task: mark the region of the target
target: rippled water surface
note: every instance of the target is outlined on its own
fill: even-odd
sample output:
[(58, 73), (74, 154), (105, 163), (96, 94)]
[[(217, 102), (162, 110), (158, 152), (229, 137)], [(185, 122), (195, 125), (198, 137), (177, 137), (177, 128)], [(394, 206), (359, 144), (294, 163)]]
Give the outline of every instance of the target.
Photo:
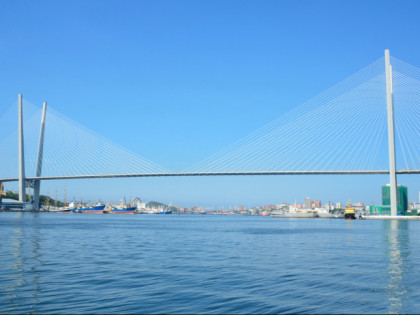
[(168, 215), (109, 215), (29, 213), (0, 213), (0, 313), (419, 313), (420, 306), (420, 221), (378, 221), (358, 220), (354, 221), (319, 219), (278, 219), (267, 217)]

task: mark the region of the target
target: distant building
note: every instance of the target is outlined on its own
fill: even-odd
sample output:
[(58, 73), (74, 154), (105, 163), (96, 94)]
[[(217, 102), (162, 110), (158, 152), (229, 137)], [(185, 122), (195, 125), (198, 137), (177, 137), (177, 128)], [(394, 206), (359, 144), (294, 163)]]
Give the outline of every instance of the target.
[(321, 201), (317, 200), (311, 202), (311, 207), (312, 209), (317, 208), (321, 208)]
[(245, 207), (243, 206), (239, 206), (238, 209), (238, 211), (244, 211), (245, 209)]
[(269, 210), (275, 208), (275, 206), (273, 205), (267, 205), (262, 207), (264, 208), (262, 209)]
[(307, 209), (311, 209), (311, 200), (308, 196), (306, 199), (305, 197), (304, 208)]
[[(407, 188), (406, 186), (398, 185), (397, 188), (397, 212), (398, 214), (405, 215), (408, 209), (408, 197)], [(385, 206), (390, 206), (390, 185), (388, 184), (384, 186), (382, 186), (382, 205)]]
[(342, 207), (342, 203), (341, 202), (337, 202), (335, 206), (337, 210), (338, 209), (341, 209)]

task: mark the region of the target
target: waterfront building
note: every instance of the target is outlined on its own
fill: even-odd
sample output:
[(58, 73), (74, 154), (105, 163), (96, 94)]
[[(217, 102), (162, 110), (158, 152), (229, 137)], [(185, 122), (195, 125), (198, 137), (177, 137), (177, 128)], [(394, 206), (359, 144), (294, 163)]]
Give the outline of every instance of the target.
[(317, 208), (321, 208), (321, 201), (317, 200), (313, 200), (315, 201), (311, 201), (311, 208), (313, 209)]
[(305, 197), (304, 208), (307, 209), (311, 209), (311, 200), (308, 196), (306, 199)]
[(34, 211), (36, 210), (33, 204), (31, 203), (25, 202), (21, 202), (17, 200), (5, 198), (2, 198), (0, 205), (0, 210), (20, 211)]
[[(372, 205), (369, 207), (369, 211), (371, 214), (384, 215), (391, 215), (390, 196), (390, 185), (388, 184), (382, 187), (382, 205), (378, 206), (379, 205)], [(406, 186), (398, 185), (397, 188), (397, 215), (416, 215), (417, 212), (408, 209), (408, 199), (407, 188)]]
[[(402, 185), (398, 185), (397, 188), (397, 213), (401, 215), (405, 215), (408, 209), (408, 198), (407, 187)], [(390, 185), (388, 184), (384, 186), (382, 186), (382, 206), (390, 206)]]

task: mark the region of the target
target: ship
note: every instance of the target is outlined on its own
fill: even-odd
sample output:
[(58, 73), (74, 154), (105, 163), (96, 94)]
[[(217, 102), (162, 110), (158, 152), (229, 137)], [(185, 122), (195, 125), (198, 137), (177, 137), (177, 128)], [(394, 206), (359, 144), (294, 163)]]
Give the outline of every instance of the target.
[(113, 208), (111, 211), (112, 214), (133, 214), (136, 209), (136, 207), (123, 207), (121, 208)]
[(172, 214), (172, 211), (170, 210), (161, 210), (156, 213), (158, 214)]
[(54, 207), (48, 206), (44, 208), (44, 211), (53, 212), (74, 212), (77, 208), (74, 203), (75, 202), (71, 202), (68, 206), (60, 207)]
[(79, 213), (89, 213), (102, 214), (105, 207), (105, 205), (103, 205), (99, 202), (94, 206), (86, 207), (82, 206), (71, 210), (72, 212)]
[(114, 214), (133, 214), (137, 207), (138, 206), (133, 206), (133, 202), (131, 198), (128, 204), (127, 205), (126, 200), (125, 196), (123, 200), (121, 200), (120, 205), (116, 206), (115, 206), (111, 209), (111, 213)]
[(349, 219), (351, 220), (356, 219), (355, 213), (355, 209), (351, 206), (351, 202), (349, 199), (347, 203), (348, 204), (346, 208), (345, 207), (344, 217), (345, 219)]

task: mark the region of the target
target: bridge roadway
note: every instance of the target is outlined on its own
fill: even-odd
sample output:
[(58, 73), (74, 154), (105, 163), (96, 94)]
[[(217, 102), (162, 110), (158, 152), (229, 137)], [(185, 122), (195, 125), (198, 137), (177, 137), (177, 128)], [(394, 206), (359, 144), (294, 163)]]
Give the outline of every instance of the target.
[[(55, 180), (78, 179), (112, 178), (141, 177), (163, 177), (186, 176), (228, 176), (269, 175), (370, 175), (374, 174), (389, 175), (389, 170), (359, 170), (357, 171), (257, 171), (251, 172), (247, 171), (239, 172), (186, 172), (152, 173), (114, 174), (84, 175), (56, 176), (26, 177), (25, 180)], [(413, 170), (408, 169), (404, 170), (397, 170), (396, 174), (420, 174), (420, 170)], [(18, 181), (18, 178), (5, 178), (0, 180), (0, 182), (7, 182)]]

